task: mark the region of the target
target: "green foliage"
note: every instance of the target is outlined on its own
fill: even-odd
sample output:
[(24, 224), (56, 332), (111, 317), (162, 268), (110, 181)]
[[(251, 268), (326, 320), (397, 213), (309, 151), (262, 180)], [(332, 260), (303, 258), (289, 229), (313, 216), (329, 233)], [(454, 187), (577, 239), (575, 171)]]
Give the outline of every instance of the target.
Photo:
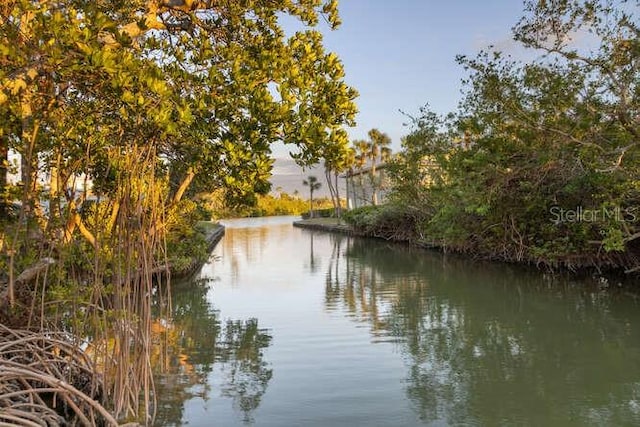
[(380, 206), (364, 206), (344, 212), (343, 219), (350, 225), (359, 230), (365, 231), (376, 224), (379, 213), (384, 209)]
[(404, 241), (415, 242), (420, 244), (425, 243), (422, 238), (416, 231), (418, 218), (412, 213), (407, 211), (404, 207), (391, 203), (388, 204), (367, 206), (351, 210), (343, 215), (347, 223), (351, 225), (357, 234), (368, 236), (383, 238), (387, 240)]
[(178, 276), (190, 268), (194, 263), (198, 264), (207, 260), (209, 255), (208, 248), (204, 232), (194, 225), (199, 221), (211, 219), (202, 216), (207, 210), (191, 200), (184, 200), (172, 211), (170, 221), (172, 225), (170, 233), (167, 236), (167, 257), (172, 269)]
[[(515, 62), (499, 52), (482, 52), (475, 58), (457, 58), (471, 75), (466, 82), (466, 95), (458, 112), (442, 118), (424, 109), (413, 121), (413, 131), (403, 141), (403, 152), (388, 165), (394, 184), (393, 203), (418, 218), (414, 232), (447, 248), (506, 260), (578, 267), (589, 266), (635, 268), (634, 241), (640, 228), (634, 210), (640, 201), (637, 183), (640, 155), (638, 148), (640, 100), (637, 66), (640, 61), (637, 16), (615, 2), (606, 5), (593, 2), (527, 2), (526, 15), (514, 29), (516, 40), (547, 53), (541, 59), (526, 63)], [(586, 55), (570, 44), (571, 33), (588, 30), (600, 43), (600, 48)]]
[[(69, 186), (74, 176), (85, 174), (92, 179), (94, 192), (111, 198), (117, 193), (117, 177), (127, 173), (119, 157), (129, 155), (130, 147), (146, 147), (158, 174), (169, 177), (169, 192), (178, 199), (191, 188), (192, 194), (224, 187), (228, 196), (242, 201), (269, 192), (270, 144), (277, 140), (294, 146), (295, 158), (302, 164), (313, 164), (321, 158), (342, 159), (348, 143), (344, 125), (353, 124), (356, 108), (353, 101), (357, 93), (344, 83), (344, 69), (336, 54), (324, 51), (321, 34), (313, 29), (322, 18), (334, 28), (340, 24), (336, 1), (306, 0), (294, 4), (265, 1), (211, 6), (205, 2), (140, 2), (111, 4), (68, 1), (52, 4), (45, 2), (11, 2), (3, 15), (0, 36), (0, 132), (3, 152), (9, 148), (23, 155), (27, 167), (24, 177), (35, 180), (39, 171), (55, 171), (60, 180), (49, 196), (53, 199), (64, 196), (63, 188)], [(309, 27), (286, 38), (276, 17), (283, 12), (299, 19)], [(29, 193), (25, 204), (34, 204), (36, 195)]]
[(293, 215), (300, 215), (308, 206), (307, 201), (299, 198), (291, 196), (286, 193), (281, 193), (277, 196), (271, 195), (259, 196), (256, 206), (247, 210), (243, 216), (257, 217), (268, 216)]
[[(285, 192), (280, 192), (276, 195), (272, 194), (263, 195), (259, 195), (253, 200), (245, 204), (239, 204), (229, 205), (221, 192), (211, 194), (201, 195), (202, 203), (207, 211), (211, 211), (214, 218), (230, 218), (251, 217), (301, 215), (309, 210), (309, 202), (299, 197), (291, 195)], [(331, 200), (324, 198), (315, 201), (315, 206), (325, 211), (331, 204)]]
[[(0, 178), (0, 198), (5, 202), (20, 197), (19, 221), (9, 217), (10, 226), (0, 228), (0, 263), (14, 278), (41, 258), (55, 256), (58, 284), (73, 283), (96, 292), (85, 302), (91, 306), (87, 313), (107, 316), (111, 302), (118, 305), (117, 315), (129, 319), (125, 329), (115, 318), (79, 323), (73, 332), (86, 337), (90, 325), (100, 324), (112, 330), (103, 332), (128, 344), (113, 347), (109, 363), (129, 363), (133, 354), (148, 358), (150, 298), (154, 275), (168, 262), (181, 269), (191, 258), (204, 256), (202, 241), (193, 228), (196, 221), (209, 213), (186, 199), (202, 192), (221, 190), (229, 201), (251, 202), (269, 191), (271, 143), (279, 140), (291, 146), (299, 163), (315, 163), (329, 152), (338, 157), (347, 144), (345, 125), (354, 125), (356, 91), (345, 84), (343, 66), (335, 53), (325, 51), (317, 25), (322, 19), (335, 29), (339, 24), (336, 0), (222, 2), (168, 1), (89, 1), (63, 0), (54, 2), (9, 0), (0, 5), (0, 172), (6, 177), (8, 150), (21, 154), (22, 186), (16, 190)], [(150, 385), (148, 368), (133, 372), (122, 364), (112, 375), (104, 375), (109, 384), (104, 394), (113, 398), (115, 415), (134, 415), (151, 390), (140, 390), (140, 384)], [(300, 20), (306, 28), (288, 37), (280, 26), (278, 17), (284, 14)], [(15, 281), (8, 281), (8, 304), (16, 305)], [(51, 276), (41, 273), (33, 281), (49, 281)], [(32, 283), (35, 289), (46, 289), (50, 283)], [(90, 198), (99, 200), (93, 207), (85, 204)], [(41, 181), (43, 175), (50, 178), (45, 186)]]
[(321, 188), (321, 184), (315, 176), (309, 176), (308, 179), (304, 179), (302, 182), (304, 186), (308, 186), (310, 191), (310, 198), (312, 199), (313, 192)]
[[(313, 210), (313, 218), (331, 218), (336, 217), (336, 212), (334, 206), (328, 208), (317, 208)], [(303, 219), (307, 219), (311, 218), (311, 213), (308, 211), (301, 214)], [(326, 205), (326, 203), (323, 204)]]

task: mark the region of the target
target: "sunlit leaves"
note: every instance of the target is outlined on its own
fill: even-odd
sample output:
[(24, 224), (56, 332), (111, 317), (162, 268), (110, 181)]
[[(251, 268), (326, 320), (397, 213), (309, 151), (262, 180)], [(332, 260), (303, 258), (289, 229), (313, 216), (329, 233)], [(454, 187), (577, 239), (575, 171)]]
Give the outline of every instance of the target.
[[(19, 129), (13, 129), (12, 147), (21, 154), (33, 156), (34, 166), (48, 171), (56, 160), (65, 180), (83, 173), (94, 179), (100, 189), (114, 189), (101, 181), (108, 178), (109, 160), (115, 155), (125, 155), (130, 146), (148, 146), (158, 157), (158, 163), (171, 169), (173, 190), (189, 170), (195, 171), (196, 190), (227, 186), (237, 192), (264, 191), (270, 170), (270, 145), (276, 140), (295, 145), (299, 162), (307, 164), (346, 150), (345, 124), (354, 124), (356, 91), (344, 84), (344, 70), (337, 55), (325, 52), (319, 31), (306, 30), (287, 38), (278, 23), (278, 14), (287, 13), (312, 26), (325, 19), (333, 28), (339, 24), (336, 0), (229, 2), (213, 7), (204, 2), (84, 2), (68, 0), (54, 4), (43, 2), (18, 2), (0, 33), (0, 103), (17, 117), (31, 107), (38, 122), (33, 139)], [(45, 159), (44, 165), (34, 159)]]

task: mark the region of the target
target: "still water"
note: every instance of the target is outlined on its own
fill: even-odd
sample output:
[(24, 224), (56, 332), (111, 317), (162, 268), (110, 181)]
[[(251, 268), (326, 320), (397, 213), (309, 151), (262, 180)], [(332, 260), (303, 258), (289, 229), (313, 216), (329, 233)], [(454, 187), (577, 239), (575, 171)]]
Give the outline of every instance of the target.
[(173, 285), (174, 320), (161, 333), (167, 344), (166, 374), (158, 374), (156, 387), (159, 396), (158, 425), (225, 426), (384, 426), (499, 425), (640, 425), (640, 304), (635, 296), (611, 284), (610, 289), (503, 265), (480, 263), (383, 242), (292, 228), (292, 217), (224, 221), (227, 233), (195, 280)]

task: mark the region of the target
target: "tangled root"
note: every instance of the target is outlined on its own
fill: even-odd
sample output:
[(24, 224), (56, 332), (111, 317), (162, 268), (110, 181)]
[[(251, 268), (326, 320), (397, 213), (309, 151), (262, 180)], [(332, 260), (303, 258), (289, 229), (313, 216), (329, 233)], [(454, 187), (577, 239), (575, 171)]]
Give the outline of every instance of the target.
[(100, 425), (117, 426), (118, 422), (99, 402), (102, 392), (102, 383), (94, 368), (92, 361), (81, 349), (74, 345), (66, 334), (58, 332), (36, 332), (24, 330), (14, 330), (0, 324), (0, 426), (8, 425), (23, 426), (49, 426), (78, 425), (93, 426)]

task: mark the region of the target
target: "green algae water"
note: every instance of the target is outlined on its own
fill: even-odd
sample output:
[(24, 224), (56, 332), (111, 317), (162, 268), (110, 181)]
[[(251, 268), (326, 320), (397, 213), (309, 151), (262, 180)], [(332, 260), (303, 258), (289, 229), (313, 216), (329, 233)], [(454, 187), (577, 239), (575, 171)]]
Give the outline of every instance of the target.
[(158, 426), (381, 426), (508, 425), (563, 426), (640, 425), (640, 305), (636, 296), (612, 284), (591, 284), (555, 278), (502, 264), (479, 263), (385, 242), (294, 228), (291, 217), (226, 220), (226, 234), (196, 279), (173, 285), (174, 319), (162, 335), (168, 344), (164, 374), (157, 374)]

